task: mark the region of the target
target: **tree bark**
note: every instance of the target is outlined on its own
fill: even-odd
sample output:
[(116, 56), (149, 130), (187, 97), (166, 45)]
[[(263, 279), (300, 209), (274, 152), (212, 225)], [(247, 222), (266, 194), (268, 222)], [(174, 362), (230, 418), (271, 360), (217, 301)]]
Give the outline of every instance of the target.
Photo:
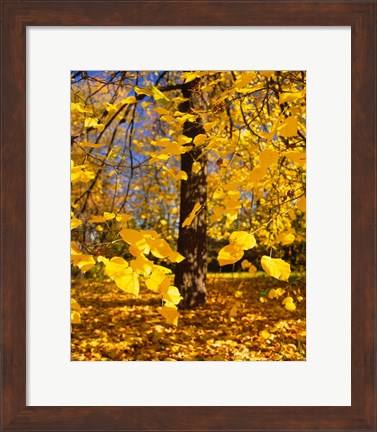
[[(187, 173), (188, 177), (187, 181), (181, 181), (180, 200), (180, 220), (178, 242), (178, 250), (186, 259), (177, 264), (175, 275), (175, 285), (180, 291), (183, 298), (179, 307), (186, 309), (198, 307), (206, 302), (207, 247), (206, 240), (207, 225), (206, 221), (207, 179), (207, 158), (200, 148), (194, 148), (190, 151), (181, 155), (181, 169)], [(182, 86), (182, 95), (189, 100), (182, 103), (179, 108), (181, 112), (195, 114), (191, 109), (196, 107), (195, 100), (196, 96), (193, 90), (197, 83), (197, 79)], [(201, 122), (184, 122), (183, 134), (193, 139), (198, 135), (205, 133)], [(183, 222), (193, 209), (197, 202), (204, 206), (194, 219), (190, 226), (181, 228)], [(192, 172), (192, 165), (197, 160), (202, 166), (198, 173)], [(193, 145), (192, 142), (186, 145)]]

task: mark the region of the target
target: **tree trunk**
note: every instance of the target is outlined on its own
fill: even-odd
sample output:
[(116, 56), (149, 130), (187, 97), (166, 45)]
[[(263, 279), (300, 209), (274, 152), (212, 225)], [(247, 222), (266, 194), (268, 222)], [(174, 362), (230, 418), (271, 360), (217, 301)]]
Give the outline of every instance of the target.
[[(206, 241), (206, 232), (207, 228), (206, 217), (207, 183), (207, 158), (200, 148), (194, 148), (190, 151), (181, 155), (181, 169), (187, 173), (188, 177), (187, 181), (181, 181), (180, 200), (180, 220), (178, 242), (178, 250), (186, 259), (177, 264), (175, 274), (175, 285), (180, 291), (183, 298), (179, 307), (186, 309), (191, 309), (206, 303), (207, 246)], [(193, 89), (198, 82), (195, 80), (183, 86), (182, 90), (183, 96), (189, 100), (184, 102), (179, 106), (180, 112), (193, 113), (190, 108), (195, 108), (195, 95)], [(200, 122), (184, 122), (183, 134), (193, 139), (197, 136), (205, 132)], [(183, 222), (193, 209), (196, 203), (200, 203), (204, 207), (194, 219), (190, 226), (182, 227)], [(192, 170), (192, 164), (197, 160), (202, 165), (199, 172), (195, 174)]]

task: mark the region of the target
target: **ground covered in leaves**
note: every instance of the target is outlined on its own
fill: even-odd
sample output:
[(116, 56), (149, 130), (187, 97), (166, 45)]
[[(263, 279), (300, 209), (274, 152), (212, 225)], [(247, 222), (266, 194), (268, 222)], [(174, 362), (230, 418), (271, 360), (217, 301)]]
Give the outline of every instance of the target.
[[(113, 282), (107, 281), (74, 280), (72, 286), (72, 296), (80, 305), (81, 322), (72, 326), (71, 349), (71, 359), (82, 361), (180, 361), (184, 360), (193, 361), (285, 361), (289, 360), (302, 361), (306, 359), (306, 310), (305, 275), (291, 275), (289, 283), (281, 282), (272, 278), (259, 275), (252, 277), (246, 274), (213, 274), (208, 276), (208, 298), (206, 306), (190, 311), (181, 311), (177, 327), (167, 324), (156, 308), (162, 304), (157, 295), (142, 287), (139, 298), (135, 299), (121, 291)], [(296, 308), (288, 307), (284, 300), (288, 297), (292, 298)]]

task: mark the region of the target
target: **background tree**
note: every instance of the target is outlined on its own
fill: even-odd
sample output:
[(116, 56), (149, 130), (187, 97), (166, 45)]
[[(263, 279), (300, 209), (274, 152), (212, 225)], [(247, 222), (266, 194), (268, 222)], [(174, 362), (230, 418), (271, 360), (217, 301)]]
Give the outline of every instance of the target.
[[(177, 264), (175, 275), (175, 284), (183, 296), (182, 307), (191, 308), (206, 303), (207, 247), (206, 241), (207, 231), (206, 209), (207, 205), (207, 154), (199, 147), (195, 147), (181, 155), (181, 170), (187, 173), (187, 180), (181, 182), (180, 195), (180, 228), (178, 234), (178, 250), (186, 259)], [(190, 115), (194, 115), (196, 110), (200, 109), (199, 99), (195, 92), (195, 88), (199, 85), (200, 80), (196, 79), (182, 86), (182, 94), (185, 99), (179, 106), (181, 112)], [(201, 120), (196, 117), (196, 121), (185, 121), (183, 128), (183, 135), (191, 138), (193, 142), (205, 134)], [(189, 226), (183, 227), (185, 221), (195, 207), (201, 205), (195, 218)], [(200, 164), (200, 170), (193, 168), (194, 163)]]

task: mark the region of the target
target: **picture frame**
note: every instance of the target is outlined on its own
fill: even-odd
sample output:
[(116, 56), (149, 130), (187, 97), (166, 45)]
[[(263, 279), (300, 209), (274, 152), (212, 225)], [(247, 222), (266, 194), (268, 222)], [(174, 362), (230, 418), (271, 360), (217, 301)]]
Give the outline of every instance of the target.
[[(376, 271), (376, 151), (376, 112), (375, 85), (376, 79), (375, 2), (311, 2), (291, 3), (287, 1), (207, 1), (201, 2), (177, 1), (73, 1), (69, 2), (47, 1), (16, 1), (4, 0), (2, 4), (2, 93), (1, 224), (2, 246), (1, 252), (2, 282), (2, 430), (125, 430), (298, 430), (376, 430)], [(350, 26), (352, 30), (352, 314), (352, 406), (322, 407), (250, 407), (222, 407), (218, 406), (194, 407), (47, 407), (26, 405), (26, 344), (27, 332), (26, 309), (26, 226), (27, 222), (26, 207), (26, 26), (60, 26)]]

